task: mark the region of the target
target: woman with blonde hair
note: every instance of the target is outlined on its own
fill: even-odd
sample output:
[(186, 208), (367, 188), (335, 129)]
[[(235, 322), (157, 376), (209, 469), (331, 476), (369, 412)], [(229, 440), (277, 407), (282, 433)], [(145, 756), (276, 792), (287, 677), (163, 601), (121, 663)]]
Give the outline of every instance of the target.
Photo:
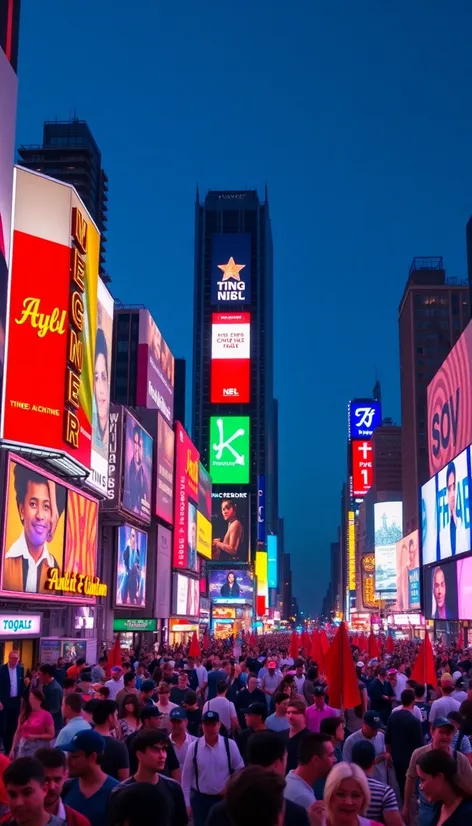
[(342, 762), (334, 766), (327, 778), (324, 793), (324, 801), (326, 812), (325, 826), (379, 826), (378, 821), (373, 821), (362, 816), (368, 809), (370, 802), (370, 792), (365, 775), (361, 768), (354, 764)]

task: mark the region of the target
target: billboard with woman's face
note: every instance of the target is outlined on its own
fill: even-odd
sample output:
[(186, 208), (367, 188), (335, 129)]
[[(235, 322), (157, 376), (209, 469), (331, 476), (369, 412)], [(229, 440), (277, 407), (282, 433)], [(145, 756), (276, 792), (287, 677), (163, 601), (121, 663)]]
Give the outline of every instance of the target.
[(217, 603), (224, 603), (237, 604), (252, 603), (254, 596), (254, 579), (252, 571), (247, 569), (234, 569), (223, 568), (219, 569), (212, 569), (209, 573), (209, 596), (212, 602)]
[(95, 338), (93, 370), (92, 423), (92, 438), (91, 471), (89, 478), (90, 485), (103, 492), (107, 493), (108, 475), (110, 388), (113, 322), (114, 301), (100, 278), (98, 282), (97, 323)]
[(235, 562), (247, 562), (249, 558), (250, 530), (250, 495), (246, 493), (228, 493), (212, 492), (212, 560), (231, 564)]

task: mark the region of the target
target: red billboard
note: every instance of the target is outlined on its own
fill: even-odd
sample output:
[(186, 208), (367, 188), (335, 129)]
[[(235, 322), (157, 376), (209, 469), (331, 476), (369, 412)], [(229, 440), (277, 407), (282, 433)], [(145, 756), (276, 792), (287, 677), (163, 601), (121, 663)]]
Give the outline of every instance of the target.
[(229, 403), (233, 402), (246, 403), (250, 402), (250, 312), (242, 313), (212, 313), (212, 320), (211, 385), (211, 403)]
[[(91, 469), (93, 428), (94, 362), (97, 326), (98, 273), (100, 234), (72, 187), (23, 169), (16, 169), (15, 174), (15, 204), (11, 270), (10, 302), (7, 332), (2, 438), (8, 441), (66, 453), (86, 468)], [(29, 375), (26, 366), (32, 358), (35, 365), (43, 365), (43, 375), (37, 375), (35, 368)]]
[(429, 467), (431, 476), (435, 474), (472, 443), (472, 321), (467, 327), (429, 385), (427, 390)]
[(199, 453), (180, 423), (176, 421), (175, 430), (175, 465), (173, 563), (174, 568), (185, 569), (197, 571), (197, 527), (196, 523), (199, 492)]
[(352, 473), (352, 497), (357, 498), (363, 498), (371, 487), (373, 480), (373, 452), (372, 441), (368, 440), (351, 440), (351, 447)]

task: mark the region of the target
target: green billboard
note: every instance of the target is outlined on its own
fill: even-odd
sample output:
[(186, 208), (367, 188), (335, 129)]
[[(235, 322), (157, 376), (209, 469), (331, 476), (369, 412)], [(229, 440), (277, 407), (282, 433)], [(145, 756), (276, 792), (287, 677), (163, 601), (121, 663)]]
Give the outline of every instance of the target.
[(157, 619), (122, 619), (116, 618), (113, 623), (113, 629), (115, 632), (126, 631), (140, 632), (149, 631), (153, 632), (157, 631)]
[(209, 472), (214, 484), (222, 483), (227, 484), (247, 484), (250, 480), (250, 419), (246, 416), (224, 416), (210, 418), (210, 429)]

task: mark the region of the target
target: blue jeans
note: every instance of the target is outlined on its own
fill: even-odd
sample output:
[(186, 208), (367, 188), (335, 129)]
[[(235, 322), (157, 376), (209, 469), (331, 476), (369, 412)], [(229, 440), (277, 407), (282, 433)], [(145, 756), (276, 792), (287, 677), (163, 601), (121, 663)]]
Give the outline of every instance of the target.
[(435, 819), (435, 807), (427, 801), (420, 799), (419, 804), (419, 820), (418, 822), (419, 826), (433, 826)]

